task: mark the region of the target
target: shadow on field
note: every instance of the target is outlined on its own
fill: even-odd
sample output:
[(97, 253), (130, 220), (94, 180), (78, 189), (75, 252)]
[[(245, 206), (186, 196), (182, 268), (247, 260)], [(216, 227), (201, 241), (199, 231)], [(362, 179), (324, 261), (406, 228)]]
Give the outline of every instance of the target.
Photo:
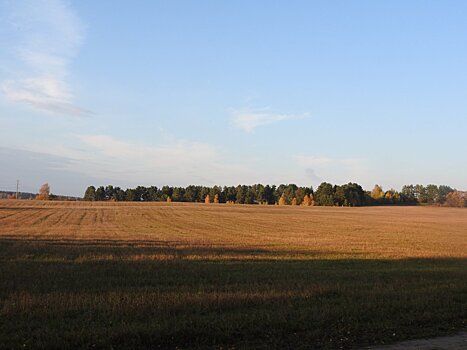
[[(7, 256), (10, 252), (12, 257), (19, 259), (31, 257), (50, 260), (54, 259), (65, 260), (87, 259), (96, 260), (122, 259), (127, 260), (135, 259), (142, 260), (178, 259), (194, 259), (198, 260), (207, 259), (250, 260), (279, 259), (290, 258), (295, 260), (315, 258), (319, 256), (342, 255), (342, 252), (314, 250), (272, 250), (267, 245), (263, 248), (257, 246), (253, 247), (241, 247), (225, 244), (210, 245), (206, 244), (188, 244), (182, 241), (154, 240), (143, 239), (131, 240), (94, 239), (90, 240), (82, 239), (76, 240), (67, 238), (55, 239), (40, 238), (40, 239), (18, 238), (4, 235), (0, 240), (4, 245), (3, 256)], [(352, 252), (353, 256), (365, 254)]]
[(464, 328), (467, 314), (467, 259), (413, 259), (395, 260), (354, 258), (350, 259), (332, 258), (332, 253), (314, 252), (276, 251), (261, 249), (204, 246), (184, 247), (177, 242), (139, 241), (53, 241), (21, 240), (12, 237), (0, 240), (0, 343), (5, 348), (201, 348), (349, 348), (394, 342), (405, 339), (445, 334)]

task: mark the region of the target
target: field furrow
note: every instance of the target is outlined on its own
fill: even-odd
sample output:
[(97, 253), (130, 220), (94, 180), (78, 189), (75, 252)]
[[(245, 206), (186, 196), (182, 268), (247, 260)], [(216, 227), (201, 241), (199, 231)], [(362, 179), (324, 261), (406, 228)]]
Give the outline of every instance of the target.
[(50, 202), (5, 200), (0, 203), (0, 348), (180, 348), (187, 349), (252, 348), (256, 349), (309, 348), (337, 349), (388, 343), (414, 338), (448, 334), (464, 328), (467, 320), (467, 210), (431, 207), (370, 207), (364, 208), (268, 206), (165, 203)]

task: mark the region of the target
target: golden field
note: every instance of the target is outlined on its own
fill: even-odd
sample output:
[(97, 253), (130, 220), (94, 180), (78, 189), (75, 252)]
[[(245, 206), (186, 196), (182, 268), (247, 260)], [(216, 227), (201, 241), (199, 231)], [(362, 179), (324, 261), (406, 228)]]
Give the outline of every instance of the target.
[(467, 210), (435, 207), (365, 207), (359, 208), (268, 206), (182, 203), (65, 202), (0, 200), (0, 277), (0, 343), (1, 348), (253, 348), (351, 348), (419, 337), (452, 333), (465, 327), (467, 304)]
[[(286, 251), (295, 256), (305, 252), (308, 256), (327, 257), (405, 258), (414, 257), (467, 257), (467, 210), (452, 208), (426, 207), (304, 207), (177, 203), (139, 203), (19, 201), (5, 200), (0, 203), (0, 236), (4, 239), (13, 239), (97, 241), (108, 240), (121, 244), (146, 245), (161, 245), (173, 248), (181, 247), (248, 248), (276, 252)], [(232, 258), (241, 257), (232, 254)]]

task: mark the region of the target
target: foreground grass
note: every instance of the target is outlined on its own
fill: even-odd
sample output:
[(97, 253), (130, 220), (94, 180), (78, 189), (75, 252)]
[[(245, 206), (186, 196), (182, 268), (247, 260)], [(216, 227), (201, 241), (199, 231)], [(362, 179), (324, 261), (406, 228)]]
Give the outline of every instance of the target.
[[(382, 213), (379, 223), (384, 226), (383, 217), (400, 217), (392, 232), (401, 238), (381, 240), (379, 250), (375, 250), (371, 235), (381, 234), (372, 218), (366, 223), (359, 218), (361, 211), (343, 213), (349, 227), (346, 232), (335, 232), (340, 223), (313, 218), (319, 223), (308, 235), (300, 231), (303, 243), (300, 247), (293, 231), (282, 232), (290, 237), (267, 235), (266, 244), (258, 232), (268, 225), (247, 225), (249, 219), (243, 216), (246, 209), (253, 218), (266, 214), (280, 228), (283, 219), (302, 217), (303, 221), (309, 220), (310, 211), (269, 209), (264, 214), (255, 208), (216, 209), (217, 223), (237, 217), (237, 237), (219, 235), (208, 233), (209, 242), (201, 242), (197, 236), (199, 228), (211, 224), (210, 208), (182, 207), (159, 220), (134, 219), (135, 226), (145, 233), (132, 240), (125, 239), (131, 223), (115, 225), (115, 220), (108, 219), (111, 231), (95, 229), (94, 239), (90, 239), (91, 231), (76, 237), (72, 226), (69, 233), (53, 233), (67, 219), (57, 220), (54, 216), (61, 208), (43, 210), (42, 216), (36, 216), (37, 206), (31, 209), (36, 228), (6, 220), (18, 212), (9, 207), (0, 213), (0, 348), (291, 348), (346, 348), (394, 342), (399, 340), (452, 333), (465, 327), (467, 315), (467, 259), (462, 254), (462, 233), (465, 211), (443, 212), (453, 225), (443, 233), (452, 233), (451, 239), (444, 240), (442, 233), (432, 234), (432, 239), (417, 234), (416, 228), (436, 228), (435, 212), (415, 212), (420, 221), (406, 220), (404, 213), (391, 208)], [(189, 218), (178, 216), (179, 212), (197, 216), (192, 236), (186, 236), (182, 223)], [(174, 221), (176, 243), (163, 237), (171, 237), (162, 227), (163, 220)], [(131, 209), (123, 207), (126, 212), (113, 214), (139, 218), (148, 208)], [(460, 250), (442, 251), (453, 238)], [(49, 229), (38, 229), (49, 219)], [(429, 257), (434, 242), (439, 249)], [(336, 238), (348, 236), (347, 245)], [(335, 214), (324, 210), (322, 216)], [(425, 226), (419, 222), (434, 222)], [(409, 247), (417, 241), (419, 247)], [(366, 226), (370, 232), (362, 230)]]

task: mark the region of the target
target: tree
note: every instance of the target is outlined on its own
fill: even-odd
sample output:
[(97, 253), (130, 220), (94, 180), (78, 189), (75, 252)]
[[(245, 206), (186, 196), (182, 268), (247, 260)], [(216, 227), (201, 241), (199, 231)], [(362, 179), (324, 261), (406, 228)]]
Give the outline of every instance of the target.
[(371, 196), (372, 198), (377, 200), (384, 197), (384, 192), (381, 186), (377, 184), (376, 184), (371, 192)]
[(365, 204), (365, 192), (361, 186), (356, 183), (347, 183), (349, 184), (342, 186), (344, 187), (345, 197), (347, 201), (347, 205), (350, 206), (361, 206)]
[(310, 193), (309, 195), (311, 203), (311, 206), (315, 206), (316, 205), (315, 196), (314, 197), (313, 193)]
[(298, 187), (294, 184), (290, 184), (286, 186), (283, 193), (285, 197), (286, 204), (291, 204), (293, 200), (296, 196), (296, 192), (298, 189)]
[[(83, 198), (90, 201), (102, 201), (106, 200), (123, 201), (166, 201), (170, 197), (169, 201), (196, 202), (204, 202), (209, 195), (209, 202), (220, 203), (259, 204), (279, 204), (283, 205), (294, 204), (307, 206), (320, 205), (331, 206), (335, 205), (352, 206), (397, 204), (414, 205), (419, 200), (423, 203), (437, 203), (441, 204), (445, 202), (448, 194), (456, 190), (448, 186), (429, 185), (425, 187), (421, 185), (405, 185), (400, 193), (392, 189), (384, 192), (380, 185), (376, 185), (371, 192), (365, 192), (361, 186), (355, 183), (350, 183), (342, 185), (333, 185), (329, 183), (323, 182), (314, 193), (312, 187), (299, 187), (294, 184), (268, 185), (264, 186), (260, 184), (231, 186), (215, 186), (211, 187), (195, 185), (184, 187), (177, 187), (163, 186), (163, 188), (139, 186), (125, 190), (111, 185), (98, 187), (90, 186), (86, 189)], [(49, 192), (48, 199), (54, 199)]]
[(428, 201), (427, 191), (426, 188), (422, 185), (421, 184), (417, 184), (414, 188), (415, 196), (417, 199), (419, 203), (427, 203)]
[(285, 195), (283, 193), (279, 199), (278, 205), (286, 205)]
[(426, 192), (427, 202), (431, 204), (438, 202), (439, 190), (438, 186), (437, 186), (433, 184), (430, 184), (426, 186)]
[(173, 189), (172, 187), (167, 186), (163, 186), (161, 190), (162, 197), (166, 199), (168, 197), (172, 197)]
[(209, 195), (210, 194), (206, 195), (205, 200), (204, 200), (206, 204), (209, 204), (210, 203), (210, 199)]
[(447, 197), (448, 194), (455, 191), (455, 189), (454, 189), (449, 186), (444, 185), (440, 185), (438, 188), (438, 198), (437, 202), (440, 204), (442, 204), (446, 201)]
[(307, 193), (304, 197), (302, 202), (301, 205), (306, 206), (310, 206), (312, 201), (312, 200), (308, 194)]
[(216, 194), (219, 201), (219, 197), (222, 191), (222, 188), (219, 186), (216, 185), (209, 189), (209, 195), (210, 201), (213, 201), (216, 196)]
[(295, 192), (295, 198), (297, 199), (297, 203), (298, 205), (302, 204), (306, 195), (308, 195), (309, 189), (305, 187), (299, 187)]
[(115, 191), (114, 187), (111, 185), (107, 185), (104, 190), (105, 196), (105, 200), (109, 200), (114, 199), (114, 195)]
[(161, 194), (160, 192), (156, 186), (151, 186), (150, 188), (149, 186), (148, 192), (149, 200), (152, 201), (160, 201), (161, 199)]
[(333, 187), (330, 183), (324, 182), (320, 184), (315, 193), (315, 200), (318, 205), (325, 206), (333, 206), (334, 204), (334, 189)]
[(225, 195), (226, 199), (225, 197), (226, 202), (233, 203), (235, 203), (237, 199), (236, 196), (237, 191), (235, 187), (234, 186), (230, 186), (230, 187), (225, 186), (224, 189)]
[(96, 190), (94, 186), (90, 186), (86, 189), (83, 200), (84, 199), (86, 201), (95, 201), (96, 199)]
[(208, 195), (210, 191), (211, 190), (207, 187), (203, 186), (199, 186), (199, 189), (198, 194), (199, 198), (198, 201), (200, 202), (204, 202), (206, 195)]
[(338, 186), (334, 186), (334, 201), (336, 205), (343, 206), (360, 206), (365, 204), (365, 193), (362, 187), (355, 183), (349, 183), (344, 185)]
[(49, 183), (46, 183), (42, 185), (39, 191), (39, 193), (36, 197), (36, 199), (41, 200), (48, 200), (50, 196), (50, 188), (48, 184)]
[(407, 201), (412, 202), (416, 201), (415, 191), (415, 187), (412, 185), (406, 185), (402, 187), (401, 194), (406, 200)]
[[(96, 190), (95, 195), (95, 200), (98, 201), (104, 201), (105, 199), (105, 190), (103, 186), (99, 186)], [(126, 200), (128, 200), (127, 198)]]
[(345, 189), (344, 186), (334, 186), (334, 201), (336, 205), (343, 206), (341, 205), (347, 204), (346, 197)]
[(169, 196), (167, 196), (166, 201), (167, 203), (171, 203), (172, 201), (171, 197)]
[(175, 187), (174, 189), (173, 187), (172, 197), (171, 197), (174, 202), (183, 202), (185, 197), (185, 189), (181, 187)]
[(238, 185), (236, 188), (236, 203), (240, 204), (244, 204), (246, 199), (247, 191), (247, 186)]
[(267, 184), (264, 188), (264, 198), (268, 205), (269, 204), (274, 204), (276, 201), (274, 197), (274, 190), (275, 188), (268, 185)]
[[(127, 189), (125, 192), (125, 200), (128, 201), (138, 201), (137, 196), (137, 194), (135, 190), (133, 189)], [(96, 193), (96, 198), (97, 196), (97, 191)]]
[(465, 207), (466, 205), (467, 198), (467, 194), (459, 191), (455, 191), (447, 194), (446, 199), (446, 205), (452, 207)]

